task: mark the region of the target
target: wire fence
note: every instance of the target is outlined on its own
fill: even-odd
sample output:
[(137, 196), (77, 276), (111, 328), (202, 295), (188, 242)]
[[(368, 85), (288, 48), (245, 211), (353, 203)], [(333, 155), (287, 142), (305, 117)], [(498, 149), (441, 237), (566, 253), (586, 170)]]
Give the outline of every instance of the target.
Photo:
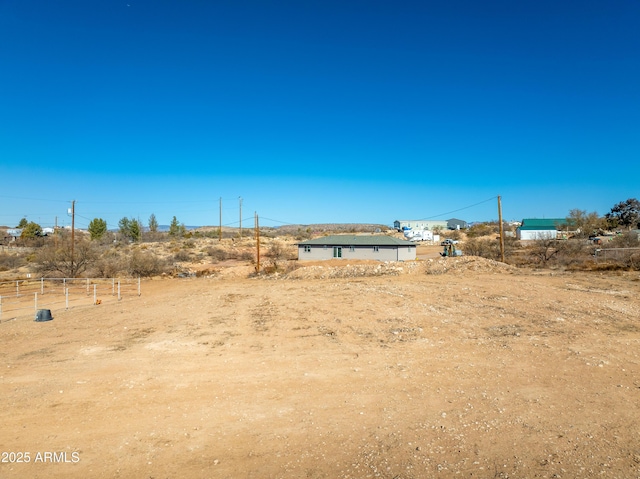
[(39, 309), (60, 310), (67, 310), (73, 307), (99, 304), (119, 301), (126, 297), (137, 297), (141, 295), (141, 285), (140, 278), (135, 279), (97, 278), (40, 278), (0, 282), (0, 321), (10, 319), (16, 319), (36, 314)]
[(633, 261), (638, 262), (640, 261), (640, 248), (632, 247), (628, 247), (626, 248), (600, 248), (596, 249), (594, 254), (596, 263), (609, 262), (614, 262), (626, 264)]

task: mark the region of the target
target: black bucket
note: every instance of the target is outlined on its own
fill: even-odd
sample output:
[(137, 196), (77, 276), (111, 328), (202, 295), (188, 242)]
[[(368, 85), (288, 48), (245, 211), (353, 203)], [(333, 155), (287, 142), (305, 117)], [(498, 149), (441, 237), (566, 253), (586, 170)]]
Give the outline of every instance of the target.
[(53, 318), (49, 309), (41, 309), (39, 310), (38, 310), (35, 317), (35, 321), (38, 322), (43, 322), (53, 320)]

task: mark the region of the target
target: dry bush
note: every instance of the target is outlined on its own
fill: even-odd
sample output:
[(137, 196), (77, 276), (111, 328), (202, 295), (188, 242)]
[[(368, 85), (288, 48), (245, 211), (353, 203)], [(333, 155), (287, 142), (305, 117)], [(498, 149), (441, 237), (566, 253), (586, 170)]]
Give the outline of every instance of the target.
[(184, 250), (180, 250), (174, 254), (173, 257), (173, 261), (176, 262), (188, 262), (192, 260), (192, 256), (190, 252)]
[(532, 242), (526, 249), (530, 263), (536, 266), (545, 267), (563, 267), (575, 270), (584, 268), (589, 269), (592, 262), (593, 248), (592, 246), (579, 239), (560, 240), (554, 239), (540, 239)]
[[(500, 261), (502, 257), (499, 240), (485, 237), (481, 238), (472, 238), (465, 241), (461, 248), (465, 255), (477, 256), (496, 261)], [(505, 238), (504, 245), (505, 260), (510, 262), (515, 252), (519, 247), (519, 243), (517, 239), (509, 237)]]
[(607, 247), (612, 248), (635, 248), (640, 247), (640, 243), (639, 238), (637, 233), (633, 232), (628, 232), (617, 236), (607, 243)]
[(71, 244), (71, 238), (67, 236), (62, 236), (58, 245), (50, 242), (38, 250), (33, 260), (36, 272), (46, 275), (50, 275), (66, 277), (70, 278), (79, 277), (92, 267), (99, 256), (99, 251), (98, 246), (86, 238), (75, 241), (72, 249)]
[(478, 223), (473, 225), (467, 229), (466, 234), (468, 238), (477, 238), (481, 237), (495, 234), (499, 232), (499, 224)]
[(206, 250), (206, 254), (216, 261), (222, 261), (226, 260), (229, 256), (228, 252), (224, 249), (220, 247), (210, 247)]
[(242, 261), (255, 262), (255, 258), (253, 250), (233, 250), (228, 253), (228, 259), (232, 259)]
[(464, 239), (464, 235), (462, 231), (460, 230), (447, 230), (446, 233), (443, 232), (447, 238), (455, 240), (460, 240)]
[(23, 256), (13, 254), (3, 253), (0, 256), (0, 271), (6, 271), (18, 268), (24, 265), (26, 261)]
[(169, 267), (166, 261), (151, 252), (146, 252), (134, 251), (130, 258), (128, 268), (129, 274), (135, 277), (148, 277), (160, 275), (169, 271)]
[(501, 258), (499, 241), (487, 238), (471, 238), (465, 242), (463, 251), (465, 255), (476, 256), (482, 257), (487, 259), (498, 260)]
[(115, 249), (110, 249), (105, 252), (102, 255), (92, 266), (91, 272), (93, 277), (110, 278), (116, 277), (128, 270), (128, 261)]

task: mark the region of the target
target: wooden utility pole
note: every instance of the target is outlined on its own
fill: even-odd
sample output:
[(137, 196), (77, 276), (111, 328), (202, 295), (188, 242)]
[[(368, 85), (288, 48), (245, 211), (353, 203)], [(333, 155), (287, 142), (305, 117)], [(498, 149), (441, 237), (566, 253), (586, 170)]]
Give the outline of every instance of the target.
[(241, 240), (242, 238), (242, 197), (239, 197), (239, 236)]
[(499, 221), (500, 243), (501, 261), (505, 263), (504, 248), (504, 232), (502, 215), (501, 200), (501, 196), (498, 196), (498, 209)]
[(221, 241), (222, 237), (222, 199), (220, 196), (219, 203), (219, 241)]
[(72, 200), (72, 204), (71, 213), (72, 219), (71, 242), (71, 271), (75, 277), (74, 262), (74, 246), (75, 240), (74, 242), (75, 232), (75, 200)]
[(256, 248), (256, 273), (259, 273), (260, 269), (260, 243), (259, 222), (257, 211), (255, 214), (255, 226)]

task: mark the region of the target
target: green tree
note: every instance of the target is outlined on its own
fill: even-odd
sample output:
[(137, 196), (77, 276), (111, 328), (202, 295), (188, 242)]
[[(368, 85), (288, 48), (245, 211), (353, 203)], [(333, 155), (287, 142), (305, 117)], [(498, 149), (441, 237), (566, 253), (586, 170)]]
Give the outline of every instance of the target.
[(613, 227), (621, 226), (630, 229), (638, 226), (640, 219), (640, 201), (634, 198), (631, 198), (617, 204), (605, 216), (610, 225)]
[(185, 234), (185, 232), (186, 228), (185, 228), (184, 224), (179, 224), (177, 219), (176, 216), (173, 216), (172, 220), (169, 227), (169, 235), (172, 236), (180, 236)]
[(142, 226), (140, 221), (132, 218), (130, 219), (124, 217), (118, 222), (120, 234), (126, 239), (133, 241), (139, 241), (141, 237), (142, 230)]
[(106, 221), (100, 218), (95, 218), (89, 223), (88, 230), (90, 234), (91, 240), (97, 240), (103, 237), (107, 230), (107, 225)]
[(138, 242), (141, 238), (142, 232), (143, 227), (140, 221), (135, 219), (131, 219), (129, 223), (130, 225), (130, 237), (134, 242)]
[(158, 230), (158, 223), (155, 214), (152, 213), (149, 218), (148, 223), (149, 231), (155, 234)]
[(40, 225), (34, 222), (30, 222), (22, 228), (21, 238), (26, 239), (31, 239), (42, 236), (42, 229)]
[(130, 237), (130, 222), (128, 218), (124, 217), (119, 220), (118, 224), (120, 233), (123, 237), (128, 238)]
[(17, 226), (17, 228), (25, 228), (27, 226), (28, 222), (26, 218), (22, 218)]

